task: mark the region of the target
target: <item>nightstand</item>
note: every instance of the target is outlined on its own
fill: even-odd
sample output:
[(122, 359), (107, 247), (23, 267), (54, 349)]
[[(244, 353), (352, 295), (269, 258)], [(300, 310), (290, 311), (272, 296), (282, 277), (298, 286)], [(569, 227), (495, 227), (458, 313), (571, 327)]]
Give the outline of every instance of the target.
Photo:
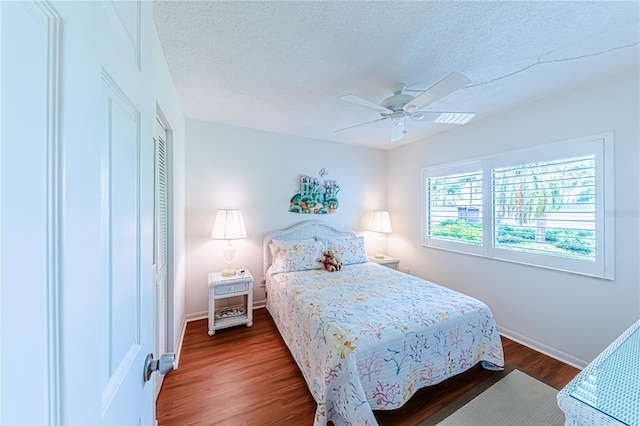
[[(254, 280), (252, 276), (248, 271), (244, 270), (244, 272), (230, 277), (226, 277), (222, 276), (221, 272), (208, 273), (209, 301), (208, 334), (214, 336), (216, 330), (234, 326), (246, 324), (250, 328), (253, 324), (253, 314), (252, 310), (253, 302), (253, 284)], [(238, 306), (216, 307), (219, 300), (238, 296), (242, 296), (244, 300), (243, 304)]]
[(399, 260), (395, 258), (388, 256), (383, 257), (385, 258), (379, 259), (372, 256), (368, 256), (368, 260), (382, 265), (388, 267), (392, 269), (398, 270), (399, 266)]

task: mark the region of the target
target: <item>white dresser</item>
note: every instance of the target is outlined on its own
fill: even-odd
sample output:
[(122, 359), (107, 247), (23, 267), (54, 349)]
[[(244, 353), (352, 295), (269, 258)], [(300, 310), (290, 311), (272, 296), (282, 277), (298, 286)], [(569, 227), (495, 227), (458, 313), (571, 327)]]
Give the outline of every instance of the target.
[(608, 347), (591, 363), (558, 393), (557, 400), (559, 406), (566, 415), (566, 425), (619, 425), (636, 426), (640, 425), (640, 319), (628, 329)]

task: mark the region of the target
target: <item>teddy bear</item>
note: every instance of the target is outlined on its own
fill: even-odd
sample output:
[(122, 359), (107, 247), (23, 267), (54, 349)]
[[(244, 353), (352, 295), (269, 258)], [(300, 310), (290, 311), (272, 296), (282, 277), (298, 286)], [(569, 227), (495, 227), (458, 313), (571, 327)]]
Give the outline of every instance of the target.
[(323, 263), (326, 270), (330, 272), (338, 271), (342, 268), (342, 263), (335, 258), (332, 251), (329, 250), (323, 253), (323, 259), (320, 259), (319, 262)]

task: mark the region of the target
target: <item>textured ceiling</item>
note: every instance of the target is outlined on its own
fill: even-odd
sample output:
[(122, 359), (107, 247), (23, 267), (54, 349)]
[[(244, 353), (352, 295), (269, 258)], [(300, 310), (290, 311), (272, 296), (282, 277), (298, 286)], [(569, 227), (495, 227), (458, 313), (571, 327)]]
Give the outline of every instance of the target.
[(336, 130), (381, 118), (376, 111), (340, 100), (341, 95), (354, 94), (378, 103), (392, 94), (394, 83), (405, 82), (410, 89), (425, 90), (455, 70), (472, 79), (468, 86), (428, 106), (425, 110), (475, 112), (478, 120), (516, 106), (638, 67), (640, 63), (640, 2), (586, 1), (497, 2), (481, 1), (373, 1), (336, 2), (322, 1), (200, 1), (196, 2), (154, 1), (154, 18), (170, 71), (186, 117), (297, 136), (387, 149), (451, 129), (456, 125), (407, 120), (405, 139), (390, 144), (390, 119), (340, 132)]

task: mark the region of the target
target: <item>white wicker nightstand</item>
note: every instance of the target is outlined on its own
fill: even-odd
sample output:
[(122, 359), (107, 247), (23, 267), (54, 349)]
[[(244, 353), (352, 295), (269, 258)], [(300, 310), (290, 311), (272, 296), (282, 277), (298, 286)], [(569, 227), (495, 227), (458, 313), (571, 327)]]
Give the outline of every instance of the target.
[(388, 256), (383, 257), (385, 258), (379, 259), (372, 256), (369, 256), (368, 259), (369, 261), (377, 263), (390, 268), (393, 269), (398, 270), (399, 266), (399, 260), (395, 258)]
[[(253, 324), (253, 315), (252, 311), (253, 301), (253, 285), (254, 279), (246, 269), (244, 273), (229, 277), (223, 277), (220, 272), (208, 273), (209, 302), (208, 335), (213, 336), (217, 330), (238, 325), (246, 324), (250, 328)], [(218, 300), (238, 296), (243, 296), (244, 302), (241, 306), (220, 307), (216, 308), (216, 301)]]

